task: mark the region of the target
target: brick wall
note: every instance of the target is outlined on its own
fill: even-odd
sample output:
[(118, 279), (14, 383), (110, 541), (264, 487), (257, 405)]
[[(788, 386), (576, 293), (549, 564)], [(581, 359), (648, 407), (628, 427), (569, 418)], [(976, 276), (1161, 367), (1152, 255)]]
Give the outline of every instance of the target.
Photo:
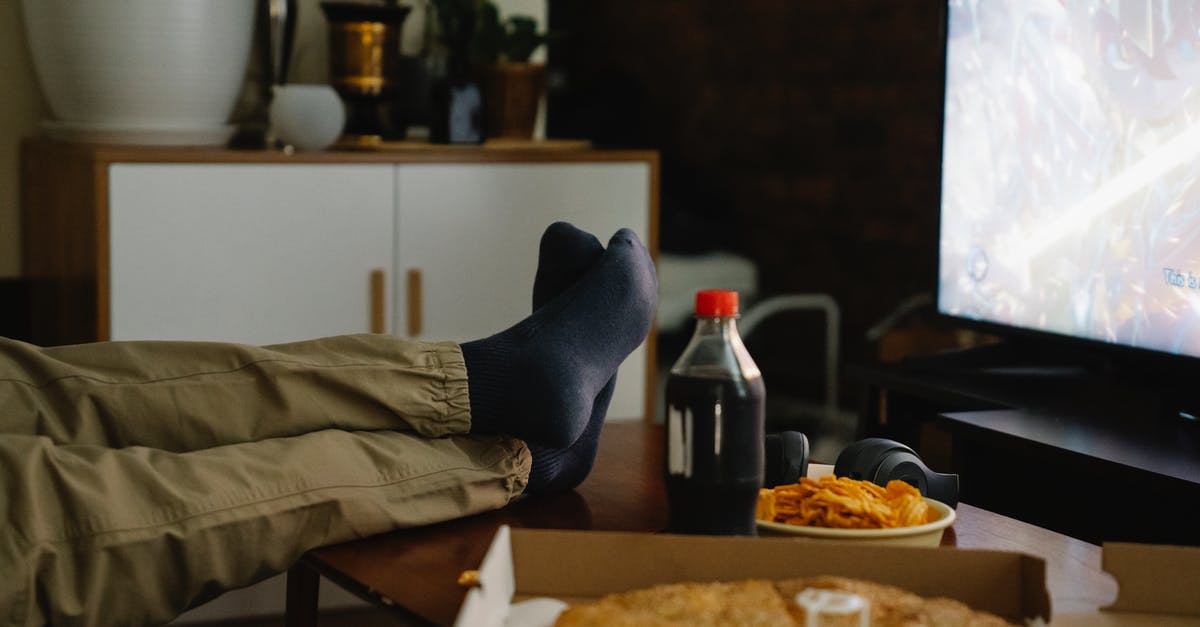
[[(550, 55), (557, 79), (550, 94), (549, 132), (556, 136), (589, 137), (601, 145), (649, 147), (661, 151), (663, 160), (661, 248), (681, 252), (726, 247), (757, 261), (766, 293), (831, 292), (844, 313), (843, 347), (849, 358), (866, 356), (874, 349), (861, 340), (864, 331), (908, 296), (931, 288), (935, 265), (941, 90), (940, 2), (933, 0), (752, 0), (732, 2), (701, 0), (550, 0), (551, 25), (565, 35)], [(780, 320), (761, 329), (770, 339), (751, 347), (768, 377), (768, 386), (818, 390), (819, 324), (800, 319)], [(803, 358), (791, 359), (795, 347), (802, 347)]]

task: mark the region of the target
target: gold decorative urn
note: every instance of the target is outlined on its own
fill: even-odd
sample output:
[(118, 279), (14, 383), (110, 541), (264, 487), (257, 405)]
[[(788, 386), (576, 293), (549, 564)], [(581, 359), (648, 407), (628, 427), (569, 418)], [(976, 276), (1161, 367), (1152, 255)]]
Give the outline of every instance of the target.
[(412, 7), (391, 2), (381, 4), (363, 2), (333, 1), (320, 3), (329, 26), (329, 47), (330, 81), (346, 105), (347, 116), (343, 140), (351, 143), (368, 144), (381, 142), (387, 126), (385, 109), (395, 93), (399, 58), (400, 29)]

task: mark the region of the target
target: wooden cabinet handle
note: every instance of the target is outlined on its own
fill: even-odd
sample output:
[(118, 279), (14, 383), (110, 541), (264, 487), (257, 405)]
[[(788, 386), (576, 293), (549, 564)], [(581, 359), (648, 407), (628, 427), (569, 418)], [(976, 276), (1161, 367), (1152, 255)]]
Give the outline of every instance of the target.
[(407, 332), (410, 337), (419, 336), (422, 332), (422, 271), (416, 268), (407, 270)]
[(385, 304), (386, 292), (386, 272), (382, 269), (373, 269), (370, 274), (370, 324), (369, 328), (371, 333), (381, 334), (386, 332), (386, 308)]

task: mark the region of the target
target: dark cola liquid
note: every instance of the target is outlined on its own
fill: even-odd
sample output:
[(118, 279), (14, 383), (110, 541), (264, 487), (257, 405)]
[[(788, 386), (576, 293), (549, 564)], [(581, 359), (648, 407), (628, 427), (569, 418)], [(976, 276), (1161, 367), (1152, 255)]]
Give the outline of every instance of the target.
[(754, 515), (758, 491), (762, 484), (764, 463), (764, 405), (765, 389), (760, 376), (750, 380), (694, 377), (672, 374), (666, 385), (666, 431), (665, 478), (669, 508), (669, 533), (729, 535), (754, 535), (756, 528)]

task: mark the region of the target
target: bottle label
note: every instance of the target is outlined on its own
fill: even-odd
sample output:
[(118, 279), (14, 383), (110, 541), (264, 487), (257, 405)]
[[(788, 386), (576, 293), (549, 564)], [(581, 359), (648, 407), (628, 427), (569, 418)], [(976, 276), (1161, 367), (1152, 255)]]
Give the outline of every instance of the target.
[(668, 474), (688, 478), (693, 477), (693, 457), (692, 453), (693, 439), (693, 418), (690, 409), (683, 407), (668, 406), (668, 429), (667, 464)]

